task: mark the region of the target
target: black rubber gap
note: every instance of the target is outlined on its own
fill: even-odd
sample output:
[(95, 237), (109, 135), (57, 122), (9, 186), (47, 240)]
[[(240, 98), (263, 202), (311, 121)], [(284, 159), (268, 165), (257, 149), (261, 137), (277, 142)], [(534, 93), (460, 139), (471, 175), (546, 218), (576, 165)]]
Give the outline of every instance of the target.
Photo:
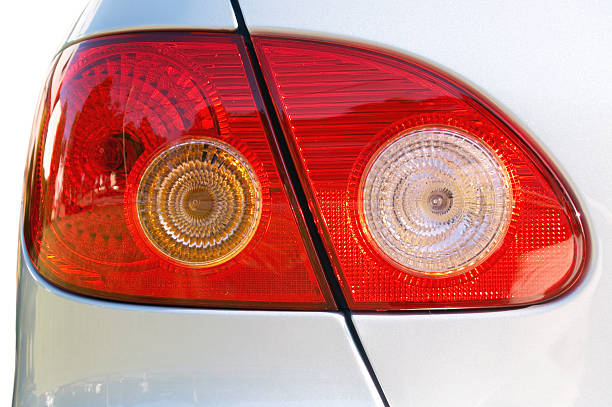
[(349, 309), (343, 294), (339, 283), (334, 273), (333, 268), (311, 212), (287, 143), (285, 139), (283, 130), (276, 112), (273, 101), (268, 91), (267, 85), (256, 54), (255, 49), (237, 1), (231, 0), (238, 24), (237, 32), (243, 36), (257, 82), (276, 142), (279, 148), (299, 205), (304, 217), (307, 228), (313, 242), (314, 248), (320, 261), (335, 302), (339, 310), (344, 311)]
[(252, 66), (260, 92), (276, 141), (281, 153), (299, 205), (304, 217), (306, 225), (312, 240), (313, 244), (334, 299), (339, 310), (342, 314), (354, 343), (366, 367), (384, 405), (389, 407), (389, 404), (366, 353), (363, 345), (353, 322), (350, 310), (334, 271), (330, 260), (309, 207), (308, 202), (284, 135), (280, 120), (276, 113), (274, 103), (270, 94), (249, 32), (244, 19), (238, 0), (230, 0), (238, 24), (237, 33), (241, 34), (244, 39), (249, 57), (252, 62)]

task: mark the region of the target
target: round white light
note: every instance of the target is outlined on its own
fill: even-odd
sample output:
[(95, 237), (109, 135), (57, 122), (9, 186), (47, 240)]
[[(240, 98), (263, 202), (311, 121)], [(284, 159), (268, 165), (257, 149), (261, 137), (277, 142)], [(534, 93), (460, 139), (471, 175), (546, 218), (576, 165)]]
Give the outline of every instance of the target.
[(513, 201), (511, 181), (505, 166), (491, 148), (466, 131), (448, 127), (420, 127), (403, 132), (376, 152), (368, 164), (361, 181), (361, 215), (366, 233), (379, 251), (388, 259), (402, 268), (420, 275), (433, 277), (458, 274), (482, 262), (499, 246), (505, 235), (511, 218)]

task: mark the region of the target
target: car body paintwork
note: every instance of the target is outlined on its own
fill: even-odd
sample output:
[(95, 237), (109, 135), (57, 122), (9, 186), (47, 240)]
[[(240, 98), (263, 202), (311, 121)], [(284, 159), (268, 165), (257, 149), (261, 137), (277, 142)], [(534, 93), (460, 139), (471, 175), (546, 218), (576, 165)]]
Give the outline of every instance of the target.
[[(612, 4), (602, 2), (501, 0), (465, 2), (453, 0), (412, 1), (320, 0), (281, 2), (273, 0), (238, 0), (251, 34), (279, 33), (364, 44), (419, 58), (465, 81), (489, 98), (542, 145), (571, 183), (590, 226), (591, 259), (584, 279), (572, 292), (552, 302), (524, 308), (498, 311), (379, 313), (357, 313), (351, 317), (390, 405), (461, 406), (602, 406), (612, 404), (612, 353), (608, 352), (612, 334), (611, 300), (612, 284), (612, 259), (606, 249), (612, 245), (612, 184), (608, 179), (612, 171), (612, 122), (606, 119), (612, 109), (612, 51), (609, 22), (612, 18)], [(19, 286), (18, 345), (15, 406), (79, 405), (124, 406), (239, 404), (260, 405), (378, 405), (382, 404), (340, 314), (209, 310), (137, 306), (87, 299), (59, 291), (40, 278), (22, 251)], [(66, 43), (112, 32), (164, 29), (236, 30), (237, 25), (229, 0), (192, 0), (181, 5), (165, 0), (154, 0), (151, 10), (115, 0), (95, 1), (81, 18)]]
[(606, 119), (612, 110), (612, 39), (608, 22), (612, 17), (612, 3), (574, 1), (510, 2), (501, 0), (466, 2), (450, 0), (419, 1), (339, 1), (332, 4), (320, 0), (282, 4), (267, 0), (240, 0), (241, 6), (251, 34), (278, 33), (360, 43), (384, 48), (421, 59), (467, 82), (491, 99), (502, 110), (536, 139), (569, 180), (591, 228), (592, 254), (584, 280), (570, 294), (549, 303), (518, 309), (496, 311), (377, 314), (356, 314), (353, 319), (370, 361), (391, 405), (462, 406), (596, 406), (612, 404), (612, 355), (609, 350), (612, 333), (612, 320), (610, 312), (612, 285), (612, 259), (607, 249), (612, 246), (612, 184), (608, 180), (612, 171), (612, 122)]
[(249, 405), (284, 406), (330, 405), (378, 406), (383, 404), (357, 351), (342, 316), (331, 312), (287, 312), (220, 310), (120, 304), (72, 295), (54, 287), (38, 276), (26, 253), (22, 251), (19, 271), (17, 356), (14, 406), (98, 407), (121, 406), (234, 406), (248, 401)]
[(179, 4), (166, 0), (94, 0), (89, 3), (80, 16), (69, 35), (65, 43), (73, 43), (90, 37), (119, 32), (165, 30), (182, 30), (233, 31), (237, 29), (237, 22), (231, 4), (228, 0), (181, 0)]

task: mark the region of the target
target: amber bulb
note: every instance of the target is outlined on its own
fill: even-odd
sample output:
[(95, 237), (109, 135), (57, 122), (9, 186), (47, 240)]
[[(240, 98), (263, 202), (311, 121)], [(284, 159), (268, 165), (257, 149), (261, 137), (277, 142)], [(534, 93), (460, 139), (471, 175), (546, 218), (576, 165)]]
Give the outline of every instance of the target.
[(173, 260), (189, 265), (204, 267), (218, 265), (231, 259), (246, 247), (256, 231), (262, 212), (262, 192), (254, 170), (246, 158), (231, 146), (218, 140), (206, 138), (190, 140), (169, 147), (157, 155), (147, 167), (141, 178), (137, 193), (137, 212), (142, 230), (154, 247)]

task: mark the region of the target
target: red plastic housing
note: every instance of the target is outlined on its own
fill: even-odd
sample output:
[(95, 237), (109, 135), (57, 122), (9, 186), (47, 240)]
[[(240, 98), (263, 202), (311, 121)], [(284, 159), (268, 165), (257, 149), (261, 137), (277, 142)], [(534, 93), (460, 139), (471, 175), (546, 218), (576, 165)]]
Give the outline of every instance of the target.
[[(301, 309), (329, 310), (335, 308), (299, 211), (293, 203), (292, 189), (287, 181), (282, 160), (270, 133), (242, 38), (238, 35), (160, 33), (120, 35), (90, 40), (66, 49), (58, 59), (43, 104), (34, 140), (26, 195), (25, 242), (32, 261), (42, 275), (54, 283), (77, 293), (126, 301), (248, 308)], [(146, 244), (129, 214), (134, 197), (125, 191), (136, 189), (144, 163), (163, 148), (183, 139), (199, 137), (216, 138), (234, 147), (250, 162), (260, 182), (263, 196), (263, 213), (254, 237), (238, 255), (225, 263), (207, 269), (188, 267), (172, 262)]]
[[(579, 214), (559, 176), (525, 133), (502, 118), (491, 105), (461, 84), (409, 59), (345, 45), (306, 40), (261, 36), (253, 40), (287, 138), (338, 278), (351, 308), (359, 310), (482, 307), (494, 307), (531, 304), (555, 297), (569, 289), (577, 280), (586, 263), (588, 241)], [(484, 262), (461, 274), (442, 278), (430, 278), (401, 270), (382, 257), (365, 236), (359, 219), (358, 202), (360, 180), (368, 162), (381, 145), (405, 130), (428, 125), (460, 128), (478, 137), (496, 153), (511, 176), (514, 199), (512, 218), (502, 243)]]

